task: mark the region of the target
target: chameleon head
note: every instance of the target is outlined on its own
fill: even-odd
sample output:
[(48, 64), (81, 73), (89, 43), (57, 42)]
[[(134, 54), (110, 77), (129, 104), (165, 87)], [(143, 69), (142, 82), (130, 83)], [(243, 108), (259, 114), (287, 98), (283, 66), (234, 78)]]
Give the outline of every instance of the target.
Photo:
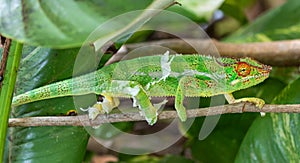
[(225, 63), (226, 78), (226, 82), (227, 88), (232, 88), (232, 91), (234, 91), (247, 88), (257, 84), (263, 81), (270, 76), (269, 75), (269, 74), (272, 68), (271, 66), (265, 65), (253, 59), (246, 57), (248, 58), (235, 59), (227, 58), (227, 59), (232, 61)]

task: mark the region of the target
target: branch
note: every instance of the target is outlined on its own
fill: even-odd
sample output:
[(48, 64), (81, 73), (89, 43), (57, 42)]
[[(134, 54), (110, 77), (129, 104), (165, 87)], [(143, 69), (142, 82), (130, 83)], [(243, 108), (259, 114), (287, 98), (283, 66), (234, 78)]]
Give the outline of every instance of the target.
[[(121, 122), (138, 121), (144, 121), (145, 119), (138, 113), (126, 113), (124, 114), (117, 114), (99, 115), (94, 121), (90, 121), (87, 115), (71, 116), (60, 116), (38, 117), (14, 118), (9, 119), (9, 127), (18, 127), (41, 126), (96, 126), (105, 123)], [(237, 103), (239, 104), (234, 104), (218, 106), (211, 107), (205, 108), (191, 109), (187, 110), (187, 115), (189, 118), (196, 117), (208, 116), (224, 114), (231, 113), (256, 112), (275, 113), (300, 113), (300, 104), (284, 105), (266, 105), (260, 110), (253, 105), (249, 103)], [(164, 119), (172, 119), (177, 117), (177, 111), (164, 111), (160, 113), (158, 118), (161, 120)]]
[[(221, 56), (232, 57), (249, 57), (254, 58), (263, 63), (274, 66), (300, 66), (300, 40), (292, 40), (280, 41), (268, 42), (246, 43), (241, 44), (231, 43), (226, 43), (213, 40), (189, 39), (183, 39), (185, 40), (177, 39), (166, 39), (164, 40), (147, 42), (141, 43), (129, 44), (125, 45), (128, 52), (141, 47), (147, 47), (155, 45), (164, 47), (172, 49), (178, 53), (189, 54), (197, 53), (196, 48), (199, 51), (204, 51), (200, 49), (202, 49), (211, 55), (215, 55), (210, 53), (214, 51), (212, 45), (214, 44)], [(119, 61), (122, 55), (113, 57), (111, 62)], [(151, 49), (149, 49), (149, 54), (151, 54)]]
[[(2, 86), (3, 77), (4, 79), (4, 74), (6, 67), (8, 57), (9, 51), (11, 44), (11, 39), (5, 39), (4, 47), (3, 51), (2, 55), (3, 53), (0, 66), (0, 90)], [(0, 38), (0, 45), (1, 43), (1, 36)]]

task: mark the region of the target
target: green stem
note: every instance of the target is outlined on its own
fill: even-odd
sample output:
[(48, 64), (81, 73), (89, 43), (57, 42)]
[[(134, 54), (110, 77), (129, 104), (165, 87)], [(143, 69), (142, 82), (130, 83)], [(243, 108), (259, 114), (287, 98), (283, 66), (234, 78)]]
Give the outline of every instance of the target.
[(13, 94), (15, 82), (16, 80), (17, 72), (21, 57), (23, 44), (19, 43), (13, 42), (10, 48), (7, 63), (6, 70), (5, 70), (3, 83), (0, 95), (0, 117), (1, 121), (0, 126), (0, 162), (3, 160), (5, 144), (6, 140), (6, 136), (8, 125), (8, 121), (10, 113), (11, 107), (11, 101)]

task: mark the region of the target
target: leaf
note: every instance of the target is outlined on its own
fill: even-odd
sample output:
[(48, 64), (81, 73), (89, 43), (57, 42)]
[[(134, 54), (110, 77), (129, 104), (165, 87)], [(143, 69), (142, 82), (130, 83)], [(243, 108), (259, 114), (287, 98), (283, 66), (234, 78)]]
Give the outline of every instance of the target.
[[(102, 1), (98, 0), (88, 1), (64, 0), (48, 1), (43, 1), (33, 0), (27, 1), (15, 0), (17, 1), (0, 0), (0, 31), (4, 36), (32, 45), (38, 45), (56, 48), (62, 48), (79, 47), (92, 31), (106, 21), (118, 15), (131, 11), (141, 9), (145, 9), (152, 1), (148, 0), (144, 1), (124, 0)], [(162, 1), (153, 1), (152, 5), (156, 2), (156, 6), (149, 6), (158, 9), (163, 9), (173, 2), (170, 0), (166, 0)]]
[(81, 162), (85, 153), (85, 150), (88, 136), (85, 130), (81, 127), (37, 127), (33, 128), (29, 127), (27, 128), (18, 128), (13, 130), (14, 133), (12, 137), (13, 144), (10, 148), (12, 153), (11, 154), (11, 162), (63, 162), (67, 161), (74, 162)]
[(245, 11), (246, 7), (247, 7), (254, 3), (255, 0), (245, 0), (241, 1), (231, 0), (225, 0), (225, 1), (220, 8), (225, 14), (230, 16), (236, 19), (242, 24), (248, 23), (247, 22), (247, 17), (246, 19)]
[[(266, 116), (267, 117), (257, 118), (249, 130), (240, 148), (240, 150), (236, 158), (236, 162), (266, 162), (264, 161), (273, 162), (296, 162), (300, 160), (300, 154), (299, 150), (300, 146), (300, 131), (299, 124), (300, 118), (299, 114), (294, 113), (292, 114), (283, 113), (277, 114), (273, 113)], [(300, 77), (297, 80), (287, 86), (273, 101), (274, 104), (300, 104), (300, 95), (299, 91), (300, 87)]]
[[(202, 140), (198, 140), (198, 136), (205, 117), (197, 118), (187, 133), (188, 140), (188, 146), (190, 146), (193, 158), (201, 162), (233, 162), (237, 153), (242, 142), (243, 138), (247, 132), (253, 121), (260, 114), (256, 113), (244, 113), (242, 114), (225, 114), (221, 116), (216, 127), (212, 132), (206, 139)], [(285, 84), (280, 81), (276, 79), (269, 79), (265, 82), (258, 85), (247, 89), (234, 92), (234, 96), (237, 98), (248, 97), (256, 97), (261, 98), (266, 100), (266, 102), (271, 102), (274, 97), (284, 88)], [(269, 90), (273, 90), (270, 95)], [(218, 98), (224, 98), (222, 95)], [(217, 154), (220, 157), (216, 157)], [(222, 155), (219, 154), (222, 153)]]
[(227, 37), (224, 41), (240, 43), (238, 42), (260, 42), (280, 40), (289, 39), (296, 39), (300, 37), (300, 20), (299, 18), (300, 12), (299, 10), (300, 4), (298, 0), (288, 0), (285, 4), (270, 11), (258, 18), (254, 22), (247, 26), (239, 30), (229, 37)]
[(173, 6), (168, 9), (175, 12), (176, 12), (182, 15), (186, 16), (195, 21), (206, 20), (206, 21), (210, 20), (213, 15), (214, 11), (217, 10), (224, 1), (225, 0), (214, 0), (216, 1), (204, 0), (199, 1), (197, 0), (179, 0), (178, 2), (182, 5), (180, 6)]
[(143, 162), (152, 163), (158, 163), (160, 159), (156, 156), (142, 155), (138, 156), (132, 155), (128, 155), (120, 153), (119, 154), (119, 162), (124, 163), (122, 162), (131, 163), (145, 163)]
[[(134, 123), (132, 122), (119, 122), (115, 123), (103, 124), (96, 129), (93, 134), (95, 135), (92, 135), (98, 139), (99, 138), (100, 138), (104, 140), (109, 140), (116, 136), (117, 136), (124, 133), (124, 132), (128, 132), (132, 130), (134, 126)], [(112, 125), (117, 129), (112, 129)]]
[[(231, 162), (234, 160), (235, 154), (238, 150), (243, 137), (245, 135), (248, 128), (251, 124), (256, 115), (252, 114), (246, 114), (240, 115), (236, 114), (234, 115), (222, 115), (216, 127), (210, 135), (206, 139), (202, 140), (198, 140), (198, 133), (195, 137), (194, 140), (190, 142), (191, 146), (192, 155), (194, 159), (200, 162)], [(202, 123), (199, 123), (200, 118), (194, 122), (200, 130)]]
[[(83, 127), (18, 127), (14, 128), (11, 128), (10, 138), (11, 142), (9, 147), (10, 149), (10, 158), (11, 162), (81, 162), (85, 153), (88, 136)], [(57, 80), (61, 80), (70, 77), (72, 74), (72, 66), (78, 52), (78, 49), (55, 50), (50, 48), (30, 47), (24, 47), (24, 57), (21, 63), (17, 81), (17, 94), (21, 93), (25, 91), (30, 90), (38, 86), (48, 84)], [(65, 115), (70, 110), (74, 109), (73, 101), (72, 97), (64, 97), (51, 100), (45, 100), (20, 106), (13, 109), (12, 114), (16, 117), (38, 116), (53, 115)]]
[(167, 155), (161, 158), (157, 157), (158, 156), (142, 155), (138, 156), (126, 155), (122, 155), (122, 156), (118, 158), (120, 159), (119, 162), (134, 163), (145, 163), (143, 162), (152, 163), (191, 163), (195, 162), (182, 156), (174, 155)]
[(20, 60), (22, 55), (22, 50), (23, 44), (13, 41), (11, 43), (7, 48), (9, 49), (8, 52), (7, 60), (5, 60), (6, 64), (4, 73), (3, 75), (4, 77), (1, 83), (0, 100), (0, 108), (2, 108), (0, 112), (0, 117), (2, 121), (0, 125), (0, 160), (3, 161), (7, 159), (8, 157), (7, 155), (3, 157), (3, 154), (7, 154), (7, 149), (8, 149), (6, 144), (7, 140), (8, 126), (8, 120), (10, 116), (11, 106), (11, 99), (13, 95), (14, 87), (13, 87), (16, 81), (17, 73), (15, 70), (19, 67)]
[(277, 79), (271, 77), (267, 79), (262, 83), (256, 86), (251, 88), (252, 89), (241, 90), (233, 93), (235, 98), (240, 98), (245, 97), (245, 95), (249, 96), (250, 97), (255, 97), (264, 99), (264, 101), (268, 104), (270, 104), (276, 95), (280, 93), (282, 89), (286, 86), (286, 84)]
[(159, 163), (192, 163), (195, 162), (190, 159), (186, 158), (182, 156), (172, 155), (166, 155), (164, 158), (159, 161)]
[(300, 75), (299, 67), (295, 67), (297, 66), (293, 67), (273, 67), (272, 71), (271, 72), (270, 76), (278, 79), (283, 82), (287, 84), (289, 84), (298, 78)]

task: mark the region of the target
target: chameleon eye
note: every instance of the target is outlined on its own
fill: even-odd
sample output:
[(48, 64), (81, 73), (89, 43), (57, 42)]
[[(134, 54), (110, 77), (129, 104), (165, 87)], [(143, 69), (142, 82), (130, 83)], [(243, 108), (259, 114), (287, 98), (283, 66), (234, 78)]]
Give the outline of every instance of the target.
[(237, 72), (239, 76), (245, 77), (249, 75), (250, 73), (250, 69), (251, 71), (250, 65), (246, 64), (248, 63), (243, 62), (239, 62), (236, 68), (236, 72)]

